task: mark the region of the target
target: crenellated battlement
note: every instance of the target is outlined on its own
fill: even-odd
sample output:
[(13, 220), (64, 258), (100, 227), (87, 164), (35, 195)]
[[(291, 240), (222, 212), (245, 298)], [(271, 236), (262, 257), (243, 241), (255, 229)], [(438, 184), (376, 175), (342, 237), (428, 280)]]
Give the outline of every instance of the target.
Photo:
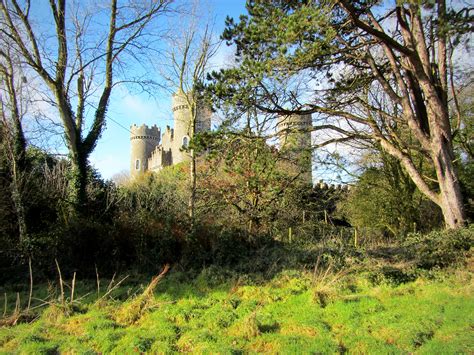
[(350, 190), (350, 186), (346, 184), (328, 184), (323, 181), (324, 180), (319, 180), (319, 182), (314, 185), (313, 188), (313, 189), (318, 190), (337, 191), (342, 191), (346, 192)]
[(180, 110), (187, 110), (189, 109), (189, 105), (188, 100), (184, 92), (180, 91), (177, 91), (179, 92), (173, 94), (172, 97), (172, 111), (174, 112)]
[(312, 125), (312, 118), (311, 114), (307, 114), (303, 115), (291, 114), (293, 115), (288, 115), (280, 116), (278, 120), (276, 128), (279, 134), (284, 134), (292, 130), (302, 130), (310, 128)]
[(140, 125), (140, 126), (133, 124), (130, 128), (130, 138), (131, 140), (140, 139), (147, 139), (158, 140), (159, 142), (161, 135), (161, 130), (156, 124), (150, 127), (144, 124)]
[(150, 127), (144, 124), (139, 126), (134, 124), (130, 128), (131, 153), (130, 170), (132, 177), (145, 172), (148, 170), (148, 159), (155, 147), (159, 145), (161, 137), (161, 130), (156, 124)]

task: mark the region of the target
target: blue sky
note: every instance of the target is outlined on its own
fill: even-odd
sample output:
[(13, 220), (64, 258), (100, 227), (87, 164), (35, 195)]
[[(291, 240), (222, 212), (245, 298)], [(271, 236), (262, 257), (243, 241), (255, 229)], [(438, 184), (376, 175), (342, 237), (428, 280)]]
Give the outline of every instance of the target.
[[(95, 150), (90, 157), (91, 164), (107, 179), (112, 178), (114, 174), (129, 170), (130, 151), (129, 128), (132, 124), (143, 124), (151, 125), (155, 124), (163, 128), (167, 125), (173, 125), (171, 108), (171, 95), (163, 90), (156, 93), (155, 97), (151, 97), (147, 94), (140, 94), (124, 86), (119, 86), (113, 92), (108, 112), (107, 126)], [(210, 17), (215, 19), (215, 31), (217, 35), (221, 34), (224, 28), (224, 22), (227, 15), (236, 18), (241, 14), (246, 12), (244, 0), (207, 0), (204, 7), (209, 13)], [(213, 60), (213, 68), (223, 65), (233, 53), (233, 49), (222, 44)]]

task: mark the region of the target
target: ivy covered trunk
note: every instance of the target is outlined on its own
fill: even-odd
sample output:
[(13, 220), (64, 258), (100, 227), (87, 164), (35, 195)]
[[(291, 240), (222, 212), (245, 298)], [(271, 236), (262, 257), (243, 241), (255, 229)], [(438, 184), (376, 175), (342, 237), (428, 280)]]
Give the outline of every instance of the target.
[(11, 186), (11, 196), (14, 206), (18, 224), (18, 228), (20, 243), (23, 247), (28, 247), (29, 240), (26, 215), (27, 208), (25, 204), (24, 189), (27, 182), (25, 179), (26, 159), (26, 143), (20, 121), (16, 119), (15, 124), (15, 134), (13, 152), (11, 160), (12, 167), (11, 168), (12, 179)]
[(69, 185), (70, 190), (69, 195), (69, 201), (71, 205), (73, 211), (77, 214), (81, 214), (84, 212), (84, 208), (87, 202), (87, 191), (86, 193), (88, 177), (87, 176), (87, 170), (88, 166), (87, 161), (87, 154), (79, 154), (71, 158), (70, 184)]

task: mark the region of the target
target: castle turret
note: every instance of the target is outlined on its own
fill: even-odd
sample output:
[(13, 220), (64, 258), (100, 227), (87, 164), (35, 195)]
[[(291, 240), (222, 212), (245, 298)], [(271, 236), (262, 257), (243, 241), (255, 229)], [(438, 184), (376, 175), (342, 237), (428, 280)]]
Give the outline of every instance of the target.
[(151, 127), (144, 125), (139, 126), (133, 125), (130, 127), (131, 137), (130, 135), (131, 144), (131, 158), (130, 173), (132, 177), (136, 176), (143, 173), (148, 170), (148, 159), (151, 155), (152, 151), (159, 145), (161, 132), (159, 128), (155, 125)]
[(211, 120), (212, 112), (210, 108), (210, 107), (203, 105), (198, 105), (197, 119), (196, 126), (196, 133), (208, 131), (212, 130), (211, 129)]
[(312, 170), (311, 147), (311, 135), (312, 119), (311, 114), (299, 115), (293, 114), (291, 115), (280, 116), (277, 125), (277, 131), (279, 138), (280, 149), (288, 154), (289, 157), (301, 173), (304, 180), (312, 184)]
[(172, 95), (172, 107), (174, 123), (174, 137), (180, 137), (189, 136), (191, 129), (191, 113), (190, 106), (188, 100), (183, 92), (180, 91)]
[[(189, 155), (183, 148), (187, 147), (193, 135), (192, 128), (192, 117), (190, 103), (184, 92), (179, 91), (173, 95), (172, 102), (172, 108), (174, 120), (174, 126), (172, 150), (173, 158), (173, 164), (188, 160), (189, 159)], [(200, 105), (198, 105), (197, 111), (195, 129), (196, 132), (201, 132), (210, 130), (211, 124), (211, 110), (204, 108)]]

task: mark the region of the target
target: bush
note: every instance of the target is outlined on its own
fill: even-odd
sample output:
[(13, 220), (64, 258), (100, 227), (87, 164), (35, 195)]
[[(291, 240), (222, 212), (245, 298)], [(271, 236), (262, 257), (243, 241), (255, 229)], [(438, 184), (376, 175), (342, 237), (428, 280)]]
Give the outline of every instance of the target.
[(418, 267), (426, 269), (431, 269), (435, 267), (445, 267), (462, 262), (470, 249), (473, 245), (474, 239), (474, 224), (471, 224), (469, 227), (457, 230), (438, 230), (425, 235), (418, 233), (409, 234), (403, 244), (406, 249), (408, 254), (416, 263)]
[[(441, 210), (433, 202), (429, 200), (420, 192), (397, 160), (380, 152), (375, 165), (366, 168), (350, 191), (346, 199), (339, 204), (339, 210), (352, 226), (370, 233), (373, 240), (378, 236), (380, 240), (388, 238), (397, 239), (406, 235), (411, 232), (428, 232), (435, 228), (440, 227), (439, 223), (442, 219)], [(431, 175), (426, 171), (427, 176)]]

